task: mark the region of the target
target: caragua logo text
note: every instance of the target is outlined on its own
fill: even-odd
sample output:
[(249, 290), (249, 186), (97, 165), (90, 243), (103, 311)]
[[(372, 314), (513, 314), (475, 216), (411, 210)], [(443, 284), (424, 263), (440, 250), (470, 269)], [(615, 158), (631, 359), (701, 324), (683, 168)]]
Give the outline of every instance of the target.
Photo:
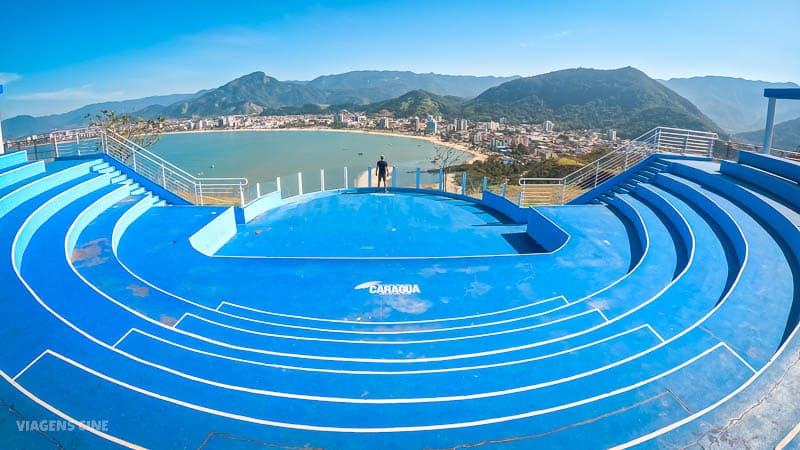
[(359, 290), (364, 289), (368, 289), (370, 294), (385, 295), (409, 295), (422, 293), (418, 285), (419, 284), (384, 284), (380, 281), (371, 281), (357, 285), (354, 289)]

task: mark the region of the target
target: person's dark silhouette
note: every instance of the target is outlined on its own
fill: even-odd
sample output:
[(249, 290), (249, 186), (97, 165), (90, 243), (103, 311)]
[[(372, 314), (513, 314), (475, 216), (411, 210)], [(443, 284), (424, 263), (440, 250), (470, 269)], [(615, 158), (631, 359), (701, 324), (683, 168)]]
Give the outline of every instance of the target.
[(389, 171), (388, 164), (385, 160), (385, 156), (381, 154), (380, 159), (377, 163), (376, 168), (376, 173), (378, 181), (377, 185), (379, 188), (381, 184), (381, 180), (383, 181), (384, 189), (386, 193), (388, 191), (387, 180), (387, 176)]

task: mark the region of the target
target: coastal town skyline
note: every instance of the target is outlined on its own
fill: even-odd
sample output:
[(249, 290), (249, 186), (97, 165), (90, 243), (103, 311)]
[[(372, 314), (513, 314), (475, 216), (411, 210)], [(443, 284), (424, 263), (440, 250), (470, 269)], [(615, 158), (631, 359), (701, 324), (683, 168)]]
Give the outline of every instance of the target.
[[(409, 3), (350, 2), (273, 4), (261, 3), (225, 8), (202, 2), (158, 4), (143, 2), (117, 12), (87, 4), (80, 10), (54, 4), (11, 5), (0, 21), (5, 34), (16, 38), (0, 41), (4, 63), (0, 70), (0, 82), (7, 90), (0, 98), (0, 111), (5, 119), (20, 114), (40, 115), (62, 112), (95, 102), (188, 92), (216, 87), (241, 74), (260, 69), (281, 80), (308, 80), (317, 76), (354, 70), (404, 70), (462, 75), (528, 76), (570, 67), (612, 68), (633, 65), (655, 78), (721, 75), (769, 81), (800, 81), (800, 59), (787, 57), (800, 37), (792, 24), (800, 15), (800, 4), (778, 0), (769, 2), (676, 2), (654, 15), (650, 5), (633, 2), (617, 2), (612, 5), (583, 2), (554, 5), (512, 1), (491, 8), (470, 2), (441, 2), (421, 8)], [(60, 17), (36, 29), (36, 40), (23, 17)], [(756, 19), (766, 9), (777, 12), (768, 21)]]

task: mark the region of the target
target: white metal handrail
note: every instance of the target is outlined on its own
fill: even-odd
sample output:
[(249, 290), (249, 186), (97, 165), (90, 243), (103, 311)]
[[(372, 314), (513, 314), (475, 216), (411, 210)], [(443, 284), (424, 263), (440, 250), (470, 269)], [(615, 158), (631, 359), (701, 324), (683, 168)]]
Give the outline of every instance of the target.
[(565, 204), (590, 189), (594, 188), (615, 176), (654, 153), (672, 153), (708, 156), (712, 155), (714, 143), (718, 138), (717, 133), (662, 127), (657, 127), (638, 137), (626, 145), (621, 146), (592, 162), (560, 178), (523, 178), (519, 179), (520, 189), (520, 204), (525, 206), (539, 204)]
[(110, 130), (101, 130), (101, 136), (103, 151), (110, 156), (131, 168), (136, 172), (167, 189), (188, 200), (200, 205), (213, 204), (228, 204), (237, 203), (242, 206), (252, 199), (247, 198), (251, 191), (244, 188), (248, 183), (247, 178), (217, 178), (195, 177), (181, 168), (130, 140)]

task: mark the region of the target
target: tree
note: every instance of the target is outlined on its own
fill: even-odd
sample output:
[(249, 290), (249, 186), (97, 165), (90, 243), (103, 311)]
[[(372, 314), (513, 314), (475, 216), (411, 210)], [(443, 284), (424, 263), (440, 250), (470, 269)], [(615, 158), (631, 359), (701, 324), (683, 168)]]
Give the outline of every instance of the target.
[(458, 150), (453, 147), (434, 143), (433, 146), (433, 154), (430, 161), (436, 169), (443, 171), (444, 180), (443, 187), (446, 191), (447, 169), (452, 166), (458, 164), (464, 156), (463, 152)]
[(164, 118), (160, 117), (146, 120), (140, 117), (134, 117), (127, 113), (119, 114), (117, 112), (103, 109), (100, 113), (95, 115), (87, 114), (86, 118), (90, 120), (90, 126), (94, 127), (98, 127), (106, 131), (110, 131), (123, 137), (133, 142), (143, 148), (148, 149), (157, 142), (161, 137)]

